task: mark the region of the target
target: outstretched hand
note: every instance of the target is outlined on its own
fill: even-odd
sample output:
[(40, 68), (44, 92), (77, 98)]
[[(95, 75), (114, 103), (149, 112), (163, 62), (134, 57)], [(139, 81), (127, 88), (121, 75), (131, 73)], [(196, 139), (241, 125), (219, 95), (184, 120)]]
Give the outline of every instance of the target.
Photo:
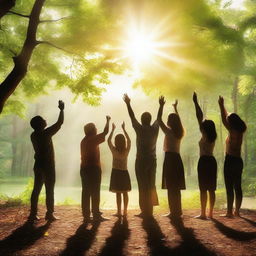
[(221, 96), (219, 96), (218, 102), (220, 106), (223, 106), (224, 104), (224, 98)]
[(113, 122), (112, 124), (112, 131), (114, 131), (116, 127), (116, 126)]
[(123, 97), (124, 102), (127, 104), (129, 104), (131, 100), (127, 94), (124, 94)]
[(125, 122), (123, 122), (121, 126), (124, 131), (125, 129)]
[(60, 110), (64, 110), (64, 106), (65, 106), (64, 102), (61, 100), (60, 99), (58, 103), (58, 107)]
[(197, 93), (195, 91), (193, 94), (193, 102), (196, 103), (198, 102), (197, 95)]
[(109, 122), (111, 118), (111, 117), (107, 115), (106, 118), (107, 122)]
[(173, 109), (177, 109), (178, 102), (177, 98), (174, 103), (171, 105), (175, 108)]
[(164, 96), (160, 96), (159, 99), (159, 104), (160, 106), (164, 106), (165, 102), (166, 102)]

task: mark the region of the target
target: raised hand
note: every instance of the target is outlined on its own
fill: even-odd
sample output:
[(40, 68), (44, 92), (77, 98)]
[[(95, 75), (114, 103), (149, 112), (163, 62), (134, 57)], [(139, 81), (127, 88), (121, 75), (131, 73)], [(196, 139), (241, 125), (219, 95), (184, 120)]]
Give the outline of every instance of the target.
[(116, 126), (113, 122), (112, 124), (112, 131), (114, 131), (116, 127)]
[(106, 118), (107, 122), (109, 122), (111, 118), (111, 117), (107, 115)]
[(174, 103), (171, 105), (175, 108), (173, 109), (176, 109), (178, 104), (178, 100), (176, 99)]
[(125, 122), (123, 122), (121, 126), (124, 131), (125, 129)]
[(164, 96), (160, 96), (159, 99), (159, 104), (160, 106), (164, 106), (165, 102), (166, 102)]
[(197, 93), (195, 91), (193, 94), (193, 102), (196, 103), (198, 102), (197, 95)]
[(64, 110), (64, 106), (65, 106), (64, 102), (61, 100), (59, 100), (58, 103), (58, 107), (60, 110)]
[(127, 94), (124, 94), (123, 97), (124, 102), (127, 104), (129, 104), (131, 100)]
[(224, 104), (224, 98), (221, 96), (219, 96), (218, 102), (220, 106), (223, 106)]

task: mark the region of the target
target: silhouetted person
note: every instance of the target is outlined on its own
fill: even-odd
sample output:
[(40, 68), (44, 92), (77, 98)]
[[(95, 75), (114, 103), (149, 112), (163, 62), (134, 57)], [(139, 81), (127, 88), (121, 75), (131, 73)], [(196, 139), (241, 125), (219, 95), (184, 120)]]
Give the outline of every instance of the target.
[[(109, 130), (109, 125), (110, 117), (106, 115), (106, 124), (103, 132), (98, 134), (94, 123), (89, 123), (84, 126), (85, 137), (81, 140), (81, 167), (80, 172), (82, 183), (82, 211), (85, 223), (90, 221), (91, 210), (92, 208), (92, 212), (94, 221), (102, 221), (107, 219), (103, 218), (99, 209), (100, 199), (101, 172), (100, 154), (99, 145), (105, 141), (105, 137)], [(91, 209), (90, 207), (90, 200), (91, 201)]]
[(38, 198), (43, 185), (45, 183), (46, 197), (46, 201), (47, 211), (45, 217), (46, 220), (53, 221), (57, 219), (54, 215), (54, 196), (55, 174), (55, 169), (54, 150), (52, 140), (52, 136), (58, 132), (62, 125), (64, 120), (64, 103), (60, 100), (58, 106), (60, 110), (59, 116), (57, 122), (50, 127), (46, 128), (47, 124), (45, 120), (40, 116), (36, 116), (31, 119), (30, 123), (34, 131), (31, 135), (31, 139), (35, 153), (34, 158), (35, 158), (34, 171), (34, 186), (31, 197), (31, 209), (30, 214), (28, 218), (31, 221), (38, 220), (37, 212)]
[(195, 92), (193, 95), (193, 99), (196, 111), (196, 114), (199, 126), (202, 136), (199, 142), (200, 154), (198, 165), (198, 180), (200, 192), (201, 210), (201, 214), (195, 218), (206, 219), (207, 192), (209, 192), (210, 205), (209, 210), (209, 218), (213, 218), (213, 210), (215, 202), (215, 195), (217, 176), (217, 163), (215, 157), (213, 156), (213, 152), (217, 135), (215, 125), (212, 120), (203, 119), (203, 113), (198, 103), (197, 95)]
[(110, 184), (110, 191), (116, 193), (117, 212), (116, 216), (121, 218), (121, 207), (122, 199), (121, 195), (123, 195), (123, 199), (124, 207), (123, 215), (125, 216), (127, 215), (128, 197), (128, 193), (131, 189), (131, 183), (129, 174), (127, 166), (127, 160), (131, 145), (131, 141), (125, 129), (125, 123), (122, 124), (122, 127), (124, 134), (119, 134), (115, 136), (115, 145), (112, 144), (112, 138), (115, 128), (115, 124), (113, 123), (111, 132), (108, 139), (108, 144), (113, 156), (112, 167), (111, 177)]
[(164, 149), (165, 155), (163, 169), (162, 184), (162, 188), (168, 190), (168, 199), (170, 211), (169, 217), (174, 218), (180, 218), (182, 214), (181, 199), (181, 191), (179, 190), (185, 189), (185, 184), (184, 169), (182, 160), (180, 154), (180, 146), (181, 140), (184, 134), (184, 131), (177, 109), (178, 100), (173, 105), (175, 112), (168, 115), (167, 127), (162, 120), (162, 116), (165, 100), (162, 95), (159, 99), (159, 104), (158, 119), (159, 125), (165, 135), (164, 144)]
[(232, 217), (233, 213), (234, 191), (235, 191), (236, 200), (235, 201), (235, 209), (234, 216), (240, 216), (239, 213), (242, 202), (242, 196), (241, 179), (243, 167), (243, 161), (241, 157), (241, 148), (243, 139), (243, 135), (247, 128), (245, 122), (235, 113), (228, 114), (225, 108), (224, 103), (224, 99), (220, 96), (218, 101), (221, 113), (222, 121), (224, 125), (228, 131), (228, 136), (226, 140), (226, 153), (224, 165), (224, 177), (226, 189), (227, 199), (227, 210), (226, 217)]
[(158, 204), (158, 199), (155, 185), (156, 167), (156, 144), (159, 130), (159, 126), (157, 120), (151, 125), (151, 114), (148, 112), (144, 112), (141, 117), (141, 125), (137, 120), (131, 107), (130, 103), (130, 99), (126, 93), (123, 98), (127, 106), (128, 112), (131, 119), (132, 125), (136, 133), (136, 140), (137, 152), (136, 156), (135, 169), (139, 192), (139, 202), (141, 213), (137, 216), (141, 217), (150, 216), (153, 214), (153, 206)]

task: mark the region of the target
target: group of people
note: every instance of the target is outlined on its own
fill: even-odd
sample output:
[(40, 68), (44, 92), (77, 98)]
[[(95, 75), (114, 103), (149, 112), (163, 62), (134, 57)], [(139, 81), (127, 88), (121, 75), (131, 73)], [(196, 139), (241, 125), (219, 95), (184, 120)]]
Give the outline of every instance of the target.
[[(178, 111), (178, 100), (173, 104), (174, 112), (168, 115), (167, 124), (163, 122), (162, 117), (165, 99), (162, 95), (159, 99), (159, 108), (157, 118), (152, 124), (152, 118), (150, 112), (144, 112), (141, 116), (141, 123), (137, 120), (133, 111), (130, 99), (126, 93), (123, 98), (136, 134), (136, 152), (135, 170), (139, 193), (139, 204), (141, 212), (136, 216), (145, 218), (153, 216), (153, 206), (159, 205), (155, 182), (157, 161), (156, 156), (156, 144), (160, 127), (165, 135), (164, 142), (164, 150), (165, 154), (162, 177), (162, 188), (167, 189), (167, 193), (170, 212), (167, 216), (173, 219), (178, 219), (182, 217), (181, 190), (186, 189), (183, 163), (180, 154), (181, 141), (184, 135), (184, 129)], [(48, 128), (45, 120), (40, 116), (33, 117), (30, 122), (34, 131), (31, 135), (31, 139), (35, 153), (35, 160), (34, 169), (35, 179), (33, 191), (31, 197), (31, 210), (28, 219), (33, 221), (38, 219), (37, 212), (38, 197), (45, 182), (47, 211), (45, 216), (46, 220), (52, 221), (57, 219), (54, 214), (54, 192), (55, 176), (54, 153), (52, 137), (62, 126), (64, 119), (64, 103), (59, 101), (60, 114), (56, 123)], [(101, 172), (101, 166), (99, 145), (104, 142), (109, 130), (111, 117), (107, 116), (104, 131), (99, 134), (94, 123), (89, 123), (84, 126), (85, 137), (81, 140), (81, 165), (80, 172), (82, 183), (82, 212), (85, 224), (91, 221), (91, 213), (94, 221), (102, 221), (106, 220), (99, 208), (100, 200)], [(242, 119), (235, 113), (228, 114), (224, 105), (224, 99), (220, 96), (218, 101), (223, 124), (229, 132), (226, 141), (226, 153), (224, 167), (224, 176), (227, 198), (227, 208), (226, 217), (238, 216), (242, 201), (241, 179), (243, 167), (243, 162), (241, 156), (241, 147), (246, 125)], [(213, 154), (217, 134), (214, 122), (203, 117), (203, 113), (198, 102), (197, 94), (193, 93), (193, 100), (200, 131), (202, 136), (199, 142), (200, 156), (198, 163), (198, 180), (200, 193), (201, 209), (200, 215), (195, 217), (202, 219), (212, 218), (213, 214), (217, 176), (217, 163)], [(107, 141), (113, 157), (109, 191), (116, 193), (117, 217), (127, 216), (128, 199), (128, 193), (131, 189), (131, 183), (127, 165), (128, 156), (131, 146), (131, 140), (125, 128), (125, 123), (122, 124), (123, 134), (117, 134), (112, 142), (113, 135), (116, 127), (113, 122), (111, 131)], [(206, 211), (208, 193), (210, 205), (208, 217)], [(235, 192), (235, 209), (233, 213), (234, 194)], [(122, 200), (123, 202), (123, 213), (122, 210)]]

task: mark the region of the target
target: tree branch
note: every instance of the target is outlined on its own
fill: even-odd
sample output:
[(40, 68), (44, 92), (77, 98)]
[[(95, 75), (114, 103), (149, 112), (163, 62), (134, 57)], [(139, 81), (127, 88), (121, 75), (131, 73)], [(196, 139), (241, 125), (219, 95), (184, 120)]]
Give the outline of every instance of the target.
[(29, 18), (30, 16), (31, 15), (26, 15), (22, 14), (12, 11), (8, 11), (8, 13), (16, 15), (22, 17)]
[(40, 23), (54, 22), (56, 22), (60, 21), (64, 19), (70, 18), (68, 15), (67, 17), (63, 17), (58, 19), (52, 20), (41, 20)]
[(42, 44), (44, 44), (48, 45), (57, 49), (73, 55), (74, 55), (74, 53), (67, 50), (52, 43), (48, 41), (36, 41), (37, 45)]

